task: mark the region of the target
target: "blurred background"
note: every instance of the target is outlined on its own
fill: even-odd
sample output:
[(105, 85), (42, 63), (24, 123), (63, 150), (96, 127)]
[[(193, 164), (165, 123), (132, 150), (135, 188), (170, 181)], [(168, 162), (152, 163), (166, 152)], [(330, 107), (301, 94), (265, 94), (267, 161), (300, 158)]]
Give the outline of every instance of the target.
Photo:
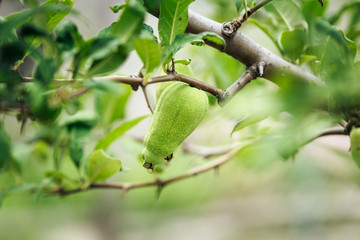
[[(330, 239), (360, 239), (360, 172), (351, 159), (349, 151), (349, 138), (345, 136), (331, 136), (320, 138), (302, 148), (294, 158), (288, 161), (264, 158), (264, 153), (254, 156), (254, 152), (244, 152), (217, 171), (212, 171), (166, 186), (157, 199), (155, 187), (130, 190), (123, 198), (119, 190), (93, 190), (64, 197), (41, 197), (37, 199), (33, 195), (21, 193), (12, 195), (5, 199), (0, 210), (0, 239), (5, 240), (83, 240), (108, 240), (113, 239), (130, 240), (141, 239), (172, 240), (189, 239), (220, 240), (253, 239), (265, 240), (280, 239)], [(229, 135), (237, 121), (230, 117), (234, 114), (234, 105), (239, 104), (243, 98), (233, 100), (234, 104), (224, 109), (215, 107), (211, 109), (203, 125), (193, 133), (188, 141), (200, 145), (214, 146), (231, 144), (240, 137)], [(135, 139), (143, 137), (149, 124), (148, 120), (138, 125), (111, 147), (110, 151), (120, 159), (131, 171), (114, 176), (112, 182), (128, 182), (151, 181), (154, 177), (144, 171), (135, 154), (141, 152), (142, 144)], [(96, 35), (99, 30), (109, 25), (119, 17), (107, 7), (124, 2), (112, 0), (75, 0), (74, 9), (79, 12), (72, 14), (69, 18), (75, 21), (84, 37), (89, 38)], [(219, 77), (206, 75), (206, 68), (222, 65), (232, 65), (237, 71), (228, 72), (226, 77), (222, 74), (224, 89), (239, 76), (244, 67), (229, 57), (219, 57), (215, 63), (208, 60), (222, 54), (208, 47), (203, 50), (195, 47), (190, 47), (180, 52), (179, 57), (192, 59), (191, 65), (197, 78), (212, 78), (219, 82)], [(232, 0), (197, 0), (189, 6), (194, 11), (221, 22), (232, 20), (236, 15)], [(176, 159), (182, 161), (174, 161), (163, 178), (176, 175), (197, 164), (211, 160), (198, 157), (194, 154), (178, 151)], [(149, 113), (141, 91), (132, 92), (126, 110), (125, 121)], [(270, 50), (278, 54), (276, 47), (262, 31), (250, 24), (244, 24), (241, 32)], [(117, 72), (124, 75), (137, 73), (142, 64), (134, 53)], [(18, 0), (2, 0), (0, 6), (0, 16), (4, 17), (23, 8)], [(19, 126), (14, 117), (7, 117), (4, 125), (14, 140), (20, 139)], [(48, 164), (44, 163), (34, 172), (26, 172), (29, 178), (48, 169)], [(146, 22), (157, 30), (157, 19), (148, 14)], [(337, 4), (329, 4), (328, 12), (340, 7), (338, 1), (331, 1)], [(7, 176), (0, 174), (0, 184), (8, 181)], [(31, 159), (26, 164), (32, 165), (38, 163), (36, 159)], [(87, 99), (87, 107), (92, 108), (92, 102)], [(251, 128), (246, 132), (241, 134), (251, 134)], [(346, 18), (339, 25), (346, 24)], [(152, 93), (150, 100), (155, 101)], [(68, 171), (75, 171), (71, 166)], [(149, 91), (154, 94), (154, 88)]]

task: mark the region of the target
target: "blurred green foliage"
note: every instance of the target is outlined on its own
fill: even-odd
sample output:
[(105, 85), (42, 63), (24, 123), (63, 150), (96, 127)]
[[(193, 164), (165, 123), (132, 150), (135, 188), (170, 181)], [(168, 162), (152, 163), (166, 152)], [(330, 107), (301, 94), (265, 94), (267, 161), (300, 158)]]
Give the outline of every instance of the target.
[[(295, 229), (303, 234), (313, 222), (311, 217), (323, 219), (326, 211), (301, 215), (298, 211), (300, 203), (293, 196), (308, 194), (327, 198), (333, 190), (347, 184), (359, 184), (359, 173), (348, 152), (334, 148), (324, 157), (313, 149), (304, 146), (324, 130), (335, 125), (343, 119), (355, 127), (360, 127), (360, 77), (359, 48), (360, 34), (359, 15), (360, 1), (345, 1), (341, 7), (331, 7), (334, 2), (324, 1), (324, 8), (315, 0), (274, 0), (256, 13), (245, 24), (248, 30), (257, 28), (265, 34), (282, 57), (321, 78), (325, 85), (305, 84), (299, 80), (279, 75), (274, 77), (274, 82), (259, 78), (251, 82), (222, 109), (218, 107), (214, 97), (208, 114), (203, 122), (185, 144), (198, 144), (215, 148), (228, 144), (241, 144), (242, 148), (228, 165), (221, 167), (218, 176), (216, 170), (171, 185), (163, 189), (158, 200), (155, 196), (156, 187), (132, 190), (122, 199), (120, 191), (93, 190), (64, 198), (47, 197), (50, 191), (84, 189), (94, 182), (145, 182), (157, 180), (142, 168), (139, 157), (142, 147), (141, 139), (145, 132), (141, 126), (147, 117), (144, 112), (137, 117), (127, 113), (143, 108), (137, 102), (133, 103), (133, 90), (130, 86), (108, 81), (98, 81), (96, 77), (115, 73), (128, 59), (133, 52), (142, 62), (141, 72), (147, 80), (157, 75), (161, 67), (170, 69), (170, 60), (190, 59), (195, 78), (223, 89), (234, 83), (246, 69), (242, 63), (217, 50), (204, 45), (204, 40), (224, 44), (224, 39), (208, 32), (195, 35), (184, 33), (187, 23), (186, 9), (192, 1), (162, 1), (161, 9), (183, 10), (180, 15), (160, 11), (159, 26), (144, 25), (148, 12), (158, 15), (159, 1), (131, 0), (111, 8), (117, 19), (88, 40), (83, 37), (79, 28), (67, 15), (72, 13), (73, 1), (50, 0), (40, 6), (34, 1), (23, 1), (25, 9), (0, 19), (0, 201), (5, 218), (0, 215), (1, 239), (39, 239), (37, 222), (42, 222), (44, 227), (72, 218), (98, 225), (98, 215), (107, 214), (113, 218), (120, 230), (108, 230), (116, 233), (136, 230), (140, 226), (149, 231), (165, 224), (172, 214), (183, 216), (184, 209), (206, 218), (199, 206), (211, 204), (222, 199), (243, 198), (249, 194), (255, 198), (280, 193), (293, 208), (289, 207), (293, 219), (283, 223), (286, 230)], [(215, 156), (207, 158), (198, 153), (187, 152), (185, 147), (176, 150), (169, 168), (159, 178), (166, 179), (182, 174), (192, 168), (215, 160)], [(220, 22), (229, 21), (242, 16), (244, 11), (260, 1), (211, 0), (205, 3), (213, 8), (211, 18)], [(20, 69), (29, 59), (35, 64), (31, 69), (32, 82), (23, 78)], [(17, 216), (22, 219), (19, 223), (20, 232), (8, 226), (18, 223)], [(329, 163), (320, 162), (320, 158), (330, 158)], [(160, 36), (155, 36), (153, 28), (158, 28)], [(181, 7), (177, 9), (173, 2), (181, 2)], [(133, 217), (132, 212), (137, 212), (142, 217)], [(323, 152), (325, 147), (318, 143), (318, 148)], [(15, 120), (19, 122), (18, 127), (13, 129)], [(55, 79), (66, 79), (74, 81), (55, 81)]]

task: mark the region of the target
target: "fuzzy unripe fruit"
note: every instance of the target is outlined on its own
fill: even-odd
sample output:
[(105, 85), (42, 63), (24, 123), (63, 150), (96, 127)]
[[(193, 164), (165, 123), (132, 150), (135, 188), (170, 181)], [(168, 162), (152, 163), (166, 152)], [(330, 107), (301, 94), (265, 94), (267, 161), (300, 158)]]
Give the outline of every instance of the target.
[[(183, 75), (190, 77), (194, 77), (194, 75), (191, 67), (189, 66), (191, 65), (187, 65), (180, 63), (175, 63), (175, 68), (177, 73)], [(171, 81), (167, 82), (162, 82), (157, 84), (156, 89), (156, 97), (157, 101), (158, 101), (162, 92), (169, 86), (174, 83), (175, 83), (174, 81)], [(162, 71), (160, 75), (160, 76), (165, 75), (166, 75), (166, 73)]]
[(149, 127), (144, 140), (144, 148), (142, 152), (142, 157), (144, 161), (143, 166), (148, 169), (160, 168), (170, 160), (174, 151), (195, 129), (200, 123), (206, 114), (208, 107), (208, 98), (205, 92), (195, 88), (191, 87), (187, 84), (180, 82), (176, 82), (162, 92)]
[(360, 128), (356, 128), (352, 130), (350, 134), (351, 150), (351, 154), (353, 159), (358, 166), (360, 167)]

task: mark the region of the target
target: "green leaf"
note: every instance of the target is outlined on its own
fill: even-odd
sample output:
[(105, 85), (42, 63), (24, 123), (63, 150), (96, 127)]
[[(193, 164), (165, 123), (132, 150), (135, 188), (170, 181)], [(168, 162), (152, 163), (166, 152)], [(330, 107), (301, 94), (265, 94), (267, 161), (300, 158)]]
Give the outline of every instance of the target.
[(139, 33), (142, 28), (145, 16), (146, 11), (141, 1), (137, 0), (130, 0), (126, 6), (123, 12), (118, 21), (112, 24), (110, 31), (111, 34), (118, 37), (120, 43), (132, 43), (131, 39), (135, 37)]
[(85, 144), (90, 134), (92, 126), (93, 128), (97, 124), (98, 120), (98, 116), (94, 112), (90, 111), (83, 110), (77, 112), (73, 115), (62, 119), (62, 121), (58, 124), (61, 126), (66, 126), (69, 133), (69, 148), (70, 156), (75, 165), (79, 168), (81, 164), (81, 161), (83, 157), (83, 149)]
[(270, 113), (268, 112), (260, 112), (256, 114), (252, 114), (247, 116), (237, 123), (233, 130), (232, 129), (231, 135), (235, 132), (239, 131), (249, 126), (256, 124), (269, 117)]
[(340, 30), (335, 27), (324, 21), (316, 21), (316, 28), (318, 31), (323, 33), (327, 36), (329, 36), (326, 43), (321, 60), (321, 64), (320, 73), (323, 80), (328, 82), (332, 81), (333, 83), (338, 82), (339, 79), (347, 79), (345, 74), (349, 74), (351, 71), (346, 71), (353, 63), (356, 52), (356, 44), (347, 38)]
[(77, 54), (75, 55), (73, 63), (74, 67), (74, 71), (73, 78), (75, 78), (78, 72), (81, 67), (87, 67), (84, 71), (88, 71), (85, 77), (90, 77), (96, 75), (105, 74), (110, 72), (118, 68), (126, 59), (130, 50), (124, 44), (119, 44), (119, 40), (114, 36), (109, 35), (105, 34), (99, 34), (95, 39), (91, 39), (81, 45), (81, 47)]
[(149, 13), (155, 16), (159, 16), (160, 4), (161, 0), (144, 0), (144, 5), (147, 9)]
[(42, 59), (40, 63), (38, 65), (34, 75), (35, 80), (39, 81), (43, 86), (45, 86), (49, 85), (52, 81), (54, 77), (56, 69), (55, 59)]
[(34, 9), (25, 11), (17, 12), (8, 16), (5, 20), (0, 22), (0, 33), (1, 31), (0, 38), (0, 43), (7, 39), (10, 35), (12, 35), (14, 29), (27, 22), (32, 16), (40, 11), (39, 7)]
[(269, 141), (264, 141), (264, 139), (268, 140), (270, 139), (264, 138), (257, 140), (246, 145), (240, 149), (236, 156), (239, 161), (246, 167), (253, 170), (259, 171), (264, 170), (272, 165), (274, 162), (279, 160), (279, 155), (272, 145)]
[(315, 1), (313, 0), (302, 0), (301, 3), (301, 5), (302, 11), (305, 17), (309, 24), (315, 20), (316, 18), (324, 15), (326, 8), (326, 6), (322, 7)]
[(4, 44), (0, 47), (0, 61), (3, 68), (9, 68), (17, 63), (17, 61), (21, 60), (27, 50), (27, 45), (23, 43), (25, 42), (19, 41), (14, 41)]
[(104, 75), (108, 74), (112, 72), (121, 66), (122, 63), (124, 63), (128, 55), (128, 50), (123, 46), (118, 46), (114, 52), (110, 53), (110, 55), (104, 57), (104, 58), (97, 60), (92, 63), (90, 68), (85, 77), (95, 76), (100, 75)]
[(195, 0), (167, 0), (161, 2), (160, 8), (160, 12), (158, 28), (161, 41), (164, 46), (169, 46), (174, 41), (175, 37), (179, 34), (184, 33), (187, 26), (188, 20), (188, 8), (189, 4)]
[(311, 55), (302, 55), (299, 60), (299, 64), (302, 65), (302, 64), (314, 61), (317, 59), (317, 56)]
[(310, 142), (326, 129), (330, 127), (334, 124), (333, 120), (319, 114), (310, 114), (301, 118), (295, 118), (290, 120), (285, 128), (279, 131), (280, 136), (274, 136), (273, 139), (267, 139), (274, 144), (275, 148), (285, 161), (286, 160), (293, 156), (298, 152), (301, 147)]
[(87, 164), (87, 176), (90, 183), (96, 181), (103, 181), (120, 171), (121, 167), (121, 161), (117, 159), (112, 158), (106, 154), (103, 150), (100, 149), (93, 152), (89, 159), (88, 163)]
[(110, 36), (97, 36), (97, 37), (88, 43), (92, 44), (87, 57), (93, 60), (97, 60), (102, 59), (107, 57), (116, 49), (119, 44), (118, 40), (116, 37)]
[(47, 22), (47, 25), (51, 33), (51, 31), (53, 31), (56, 26), (71, 12), (74, 1), (72, 0), (50, 0), (40, 5), (43, 7), (50, 7), (48, 8), (52, 10), (50, 11), (45, 11), (44, 14), (46, 18)]
[(68, 176), (65, 174), (61, 172), (53, 170), (48, 170), (50, 171), (45, 172), (45, 177), (51, 181), (51, 183), (53, 183), (57, 185), (59, 187), (65, 189), (73, 189), (78, 188), (80, 187), (80, 183), (77, 181), (72, 179)]
[(105, 137), (98, 142), (95, 148), (96, 149), (107, 149), (111, 144), (114, 141), (118, 138), (125, 134), (125, 133), (144, 119), (148, 117), (150, 115), (145, 115), (121, 124), (121, 125), (117, 127), (113, 130)]
[(83, 150), (85, 143), (88, 138), (92, 129), (87, 126), (81, 125), (76, 125), (72, 127), (71, 126), (70, 133), (69, 145), (70, 157), (78, 169), (80, 166), (83, 155)]
[(97, 112), (100, 117), (101, 124), (106, 127), (110, 126), (114, 121), (122, 119), (125, 117), (125, 108), (132, 92), (132, 90), (130, 86), (113, 83), (112, 86), (111, 92), (109, 91), (96, 92), (95, 96), (95, 100), (96, 108)]
[(316, 28), (319, 32), (323, 33), (327, 36), (329, 36), (333, 39), (340, 45), (342, 45), (343, 49), (347, 52), (346, 56), (352, 59), (351, 61), (353, 61), (356, 55), (357, 49), (356, 43), (351, 40), (347, 38), (343, 31), (323, 20), (319, 19), (315, 24), (316, 24)]
[(11, 161), (11, 144), (10, 139), (3, 128), (2, 124), (0, 123), (0, 162), (0, 169), (2, 169), (5, 165)]
[(35, 25), (31, 23), (26, 23), (21, 26), (18, 31), (18, 34), (21, 39), (26, 39), (30, 38), (32, 41), (34, 38), (35, 37), (49, 37), (47, 32)]
[(113, 23), (111, 26), (100, 31), (95, 39), (91, 39), (83, 45), (81, 49), (76, 55), (73, 62), (74, 70), (73, 78), (75, 78), (80, 68), (85, 67), (84, 71), (86, 77), (109, 74), (118, 68), (126, 59), (134, 46), (134, 40), (139, 34), (143, 28), (143, 23), (146, 11), (140, 0), (130, 0), (121, 15), (118, 21)]
[(242, 5), (242, 1), (240, 0), (233, 0), (237, 11), (238, 16), (240, 14), (240, 10), (241, 11), (243, 6)]
[[(24, 23), (27, 21), (41, 10), (44, 16), (44, 22), (39, 22), (46, 25), (46, 29), (52, 32), (59, 23), (71, 12), (73, 4), (74, 4), (73, 0), (50, 0), (37, 7), (36, 7), (30, 11), (29, 10), (30, 16), (26, 16), (26, 14), (22, 14), (18, 16), (15, 15), (19, 13), (17, 13), (9, 17), (8, 20), (12, 22), (18, 21), (19, 23), (17, 25)], [(31, 44), (33, 50), (39, 47), (42, 41), (39, 37), (33, 39)], [(22, 60), (26, 59), (24, 58), (32, 51), (29, 51), (24, 55)], [(12, 27), (16, 27), (14, 22)], [(2, 31), (0, 25), (0, 33)], [(1, 41), (1, 35), (0, 37), (0, 43)]]
[(245, 71), (245, 66), (241, 63), (230, 56), (226, 55), (219, 51), (208, 48), (195, 48), (194, 51), (199, 55), (203, 56), (204, 62), (204, 68), (206, 68), (206, 71), (202, 71), (203, 73), (198, 77), (204, 80), (208, 83), (215, 82), (216, 87), (221, 89), (225, 89), (229, 87), (234, 81), (236, 79)]
[(118, 13), (118, 12), (126, 7), (126, 4), (118, 4), (114, 6), (109, 6), (109, 7), (114, 13)]
[(280, 41), (284, 51), (284, 54), (292, 61), (294, 61), (298, 59), (301, 55), (302, 54), (305, 47), (307, 36), (306, 34), (306, 30), (302, 28), (298, 28), (290, 31), (284, 31), (282, 34), (281, 39)]
[(90, 127), (90, 128), (96, 125), (98, 121), (98, 116), (92, 111), (83, 110), (75, 113), (74, 115), (66, 117), (62, 119), (61, 120), (59, 124), (61, 126), (67, 126), (71, 127), (71, 125), (76, 125), (74, 124), (83, 125)]
[(58, 26), (55, 30), (56, 36), (56, 41), (60, 50), (64, 51), (68, 51), (76, 47), (80, 47), (84, 44), (84, 40), (79, 32), (77, 27), (73, 22), (69, 21), (64, 21), (63, 23)]
[(295, 0), (274, 0), (269, 4), (265, 5), (265, 9), (276, 16), (278, 20), (282, 22), (285, 28), (289, 29), (287, 30), (292, 30), (296, 28), (303, 28), (307, 29), (308, 26), (304, 16), (301, 10), (298, 6), (294, 1)]
[(153, 71), (155, 69), (160, 65), (162, 56), (162, 52), (160, 46), (154, 39), (142, 38), (141, 39), (137, 39), (135, 42), (135, 49), (137, 53), (142, 61), (144, 65), (145, 74), (144, 74), (146, 79)]
[(165, 48), (162, 58), (163, 60), (163, 64), (167, 64), (175, 54), (178, 51), (185, 46), (195, 41), (200, 41), (205, 40), (210, 41), (218, 45), (223, 47), (221, 48), (225, 48), (225, 41), (223, 38), (216, 34), (211, 32), (201, 32), (203, 33), (195, 34), (190, 34), (186, 33), (177, 35), (171, 45)]
[(9, 194), (19, 192), (26, 192), (37, 188), (37, 185), (35, 184), (30, 183), (27, 183), (23, 184), (11, 186), (1, 191), (0, 192), (0, 208), (2, 205), (2, 203), (5, 197)]
[[(122, 94), (123, 90), (120, 88), (118, 83), (111, 81), (98, 81), (92, 79), (84, 81), (83, 86), (88, 88), (93, 89), (99, 90), (103, 92), (115, 94)], [(122, 86), (128, 87), (129, 86), (123, 85), (119, 85)]]
[(276, 47), (278, 49), (279, 53), (283, 55), (283, 50), (280, 45), (275, 34), (272, 32), (274, 31), (270, 31), (267, 26), (266, 26), (262, 23), (256, 19), (252, 18), (249, 18), (247, 21), (248, 23), (252, 23), (258, 27), (261, 30), (269, 37)]

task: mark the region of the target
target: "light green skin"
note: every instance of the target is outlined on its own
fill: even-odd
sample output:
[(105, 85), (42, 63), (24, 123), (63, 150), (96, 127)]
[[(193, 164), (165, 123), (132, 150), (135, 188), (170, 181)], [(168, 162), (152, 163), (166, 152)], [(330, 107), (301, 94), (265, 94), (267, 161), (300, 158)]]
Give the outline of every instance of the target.
[(350, 134), (351, 148), (351, 154), (353, 159), (360, 169), (360, 128), (356, 128), (352, 130)]
[(202, 91), (192, 87), (187, 84), (180, 82), (176, 82), (171, 85), (171, 87), (166, 88), (161, 95), (157, 105), (152, 119), (144, 140), (144, 148), (142, 152), (142, 157), (144, 161), (143, 167), (150, 169), (154, 169), (157, 165), (166, 164), (167, 162), (166, 158), (171, 155), (174, 151), (195, 129), (199, 125), (206, 113), (209, 105), (207, 95)]
[(158, 102), (163, 91), (169, 86), (177, 82), (172, 81), (169, 81), (167, 82), (162, 82), (157, 84), (156, 87), (156, 98), (157, 102)]
[[(191, 65), (185, 65), (180, 63), (176, 63), (175, 66), (175, 71), (179, 74), (184, 75), (190, 77), (194, 77), (194, 75), (191, 67), (189, 66)], [(168, 82), (162, 82), (157, 84), (156, 89), (156, 99), (159, 100), (161, 93), (169, 86), (174, 83), (175, 83), (174, 81), (170, 81)], [(166, 73), (162, 71), (160, 75), (160, 76), (165, 75), (166, 75)]]

